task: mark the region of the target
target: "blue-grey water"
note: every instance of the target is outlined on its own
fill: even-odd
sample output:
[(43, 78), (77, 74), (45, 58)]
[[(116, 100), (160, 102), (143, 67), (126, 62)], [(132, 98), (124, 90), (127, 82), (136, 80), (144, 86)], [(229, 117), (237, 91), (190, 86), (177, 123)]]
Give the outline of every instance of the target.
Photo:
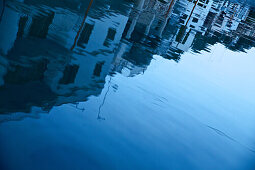
[(255, 11), (252, 3), (248, 3), (214, 0), (202, 1), (176, 0), (29, 0), (0, 0), (0, 170), (62, 170), (107, 169), (214, 170), (255, 170), (255, 164), (255, 42)]

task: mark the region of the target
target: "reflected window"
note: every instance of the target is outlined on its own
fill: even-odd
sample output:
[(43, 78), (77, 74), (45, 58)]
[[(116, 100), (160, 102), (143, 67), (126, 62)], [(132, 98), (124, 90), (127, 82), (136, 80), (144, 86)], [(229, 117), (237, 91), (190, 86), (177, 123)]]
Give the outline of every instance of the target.
[(198, 18), (193, 18), (192, 22), (194, 23), (198, 23)]
[(98, 62), (95, 67), (93, 75), (97, 77), (100, 77), (102, 70), (102, 68), (105, 62)]
[(203, 4), (199, 3), (198, 2), (198, 6), (203, 7)]
[(183, 20), (187, 19), (188, 15), (186, 14), (184, 14), (181, 18), (181, 19), (185, 19)]
[(92, 24), (85, 23), (84, 29), (83, 30), (78, 41), (77, 45), (83, 47), (84, 47), (84, 44), (87, 44), (89, 40), (91, 35), (94, 28), (94, 23)]
[(26, 83), (34, 81), (42, 81), (44, 78), (44, 74), (47, 69), (48, 61), (49, 60), (44, 59), (43, 60), (39, 60), (35, 63), (24, 66), (21, 64), (16, 64), (12, 65), (12, 69), (8, 70), (8, 71), (4, 77), (4, 82), (10, 84), (21, 84)]
[(77, 65), (70, 65), (66, 66), (66, 67), (64, 71), (64, 74), (62, 78), (59, 82), (61, 84), (70, 84), (74, 83), (75, 79), (79, 69), (79, 66)]
[(191, 29), (189, 31), (185, 36), (182, 42), (182, 44), (185, 44), (188, 39), (189, 35), (190, 35)]
[(106, 38), (103, 45), (107, 47), (111, 46), (110, 45), (110, 42), (114, 40), (115, 38), (116, 33), (116, 29), (112, 28), (109, 28), (108, 31)]
[(162, 22), (163, 21), (159, 20), (156, 27), (155, 28), (155, 29), (157, 32), (160, 28), (162, 24)]
[(18, 30), (17, 37), (22, 37), (24, 33), (25, 27), (28, 20), (28, 17), (26, 16), (22, 17), (21, 17), (19, 21), (19, 29)]
[(29, 35), (35, 37), (42, 38), (46, 38), (49, 30), (49, 26), (52, 24), (55, 14), (53, 13), (49, 14), (48, 16), (44, 16), (36, 17), (32, 19), (32, 23), (29, 31)]
[(182, 25), (181, 26), (178, 33), (176, 37), (176, 41), (180, 43), (182, 40), (182, 39), (186, 32), (186, 27)]

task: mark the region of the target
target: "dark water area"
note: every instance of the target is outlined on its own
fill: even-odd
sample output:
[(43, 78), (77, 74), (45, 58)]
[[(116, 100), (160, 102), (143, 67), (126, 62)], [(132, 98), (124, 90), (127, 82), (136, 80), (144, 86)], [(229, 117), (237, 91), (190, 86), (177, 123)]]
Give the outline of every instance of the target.
[(120, 169), (229, 170), (255, 170), (255, 165), (255, 47), (255, 10), (253, 1), (204, 0), (54, 0), (0, 0), (0, 170), (103, 169)]

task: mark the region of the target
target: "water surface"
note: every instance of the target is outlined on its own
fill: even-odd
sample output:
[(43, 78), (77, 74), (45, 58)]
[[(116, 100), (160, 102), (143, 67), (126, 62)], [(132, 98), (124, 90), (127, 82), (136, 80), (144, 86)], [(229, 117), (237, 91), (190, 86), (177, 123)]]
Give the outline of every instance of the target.
[(255, 13), (252, 4), (235, 3), (226, 1), (211, 1), (194, 3), (187, 0), (158, 1), (154, 0), (94, 0), (90, 8), (90, 0), (2, 0), (0, 8), (2, 12), (0, 22), (0, 169), (6, 170), (65, 169), (191, 169), (199, 170), (210, 169), (251, 170), (255, 168), (255, 88), (254, 68), (255, 58)]

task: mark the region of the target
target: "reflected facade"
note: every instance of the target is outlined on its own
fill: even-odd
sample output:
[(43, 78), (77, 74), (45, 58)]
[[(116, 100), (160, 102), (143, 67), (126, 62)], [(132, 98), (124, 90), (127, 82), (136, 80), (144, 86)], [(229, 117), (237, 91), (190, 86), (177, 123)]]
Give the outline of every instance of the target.
[(203, 169), (254, 169), (254, 140), (254, 114), (255, 110), (253, 98), (255, 92), (253, 87), (255, 82), (254, 76), (255, 18), (255, 5), (253, 1), (223, 0), (0, 0), (0, 169), (32, 169), (123, 169)]

